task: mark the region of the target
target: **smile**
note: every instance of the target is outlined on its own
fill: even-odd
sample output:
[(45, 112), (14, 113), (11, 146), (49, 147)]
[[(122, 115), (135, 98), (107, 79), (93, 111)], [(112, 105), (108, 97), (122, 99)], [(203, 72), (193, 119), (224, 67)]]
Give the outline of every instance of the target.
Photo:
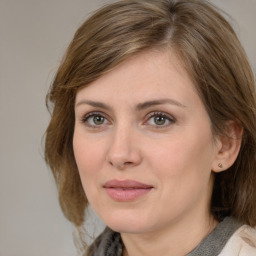
[(123, 202), (136, 200), (138, 198), (150, 192), (153, 187), (152, 185), (149, 185), (132, 180), (125, 180), (121, 181), (117, 180), (111, 180), (107, 182), (106, 182), (103, 187), (111, 198), (116, 201)]

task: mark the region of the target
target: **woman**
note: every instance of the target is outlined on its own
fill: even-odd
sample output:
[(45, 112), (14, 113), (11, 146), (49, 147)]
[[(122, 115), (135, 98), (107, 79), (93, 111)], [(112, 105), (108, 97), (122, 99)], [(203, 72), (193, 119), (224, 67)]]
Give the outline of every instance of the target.
[(78, 29), (58, 71), (47, 99), (52, 105), (52, 117), (46, 134), (45, 157), (53, 172), (58, 187), (60, 203), (65, 216), (78, 227), (83, 226), (85, 210), (89, 203), (107, 226), (105, 230), (88, 249), (86, 255), (223, 255), (256, 255), (256, 198), (256, 102), (254, 77), (243, 49), (232, 28), (216, 8), (206, 1), (126, 0), (108, 5), (98, 11)]

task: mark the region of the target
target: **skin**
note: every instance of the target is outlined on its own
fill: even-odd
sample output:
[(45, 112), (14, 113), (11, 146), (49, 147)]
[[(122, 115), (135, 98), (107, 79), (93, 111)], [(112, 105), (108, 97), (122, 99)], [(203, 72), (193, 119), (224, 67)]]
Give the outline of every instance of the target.
[[(188, 253), (199, 244), (206, 235), (213, 230), (217, 223), (212, 216), (209, 210), (213, 181), (213, 170), (218, 170), (219, 156), (223, 156), (221, 139), (213, 137), (210, 119), (190, 77), (180, 63), (178, 57), (172, 52), (150, 50), (139, 54), (127, 60), (88, 86), (78, 91), (75, 104), (75, 125), (73, 141), (74, 152), (82, 183), (87, 197), (93, 208), (107, 226), (121, 233), (125, 248), (125, 255), (137, 256), (142, 255), (166, 255), (167, 251), (173, 255), (180, 256)], [(129, 179), (152, 185), (153, 189), (148, 193), (132, 201), (126, 202), (117, 202), (108, 195), (103, 187), (104, 183), (112, 179), (123, 180)]]

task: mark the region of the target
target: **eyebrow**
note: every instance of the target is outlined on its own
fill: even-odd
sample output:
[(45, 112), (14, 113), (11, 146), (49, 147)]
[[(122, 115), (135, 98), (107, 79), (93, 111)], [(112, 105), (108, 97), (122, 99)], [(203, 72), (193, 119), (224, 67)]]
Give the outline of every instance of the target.
[(99, 102), (88, 100), (82, 100), (80, 101), (74, 106), (77, 107), (81, 105), (86, 104), (91, 106), (100, 108), (104, 109), (111, 110), (111, 106), (110, 108), (108, 105), (101, 102)]
[[(142, 111), (140, 110), (146, 109), (150, 107), (159, 105), (168, 104), (174, 105), (180, 107), (185, 108), (186, 106), (176, 100), (167, 98), (168, 99), (160, 99), (148, 101), (141, 103), (137, 104), (135, 108), (136, 111)], [(108, 110), (111, 110), (112, 108), (106, 104), (100, 102), (88, 100), (82, 100), (77, 103), (76, 103), (75, 107), (77, 107), (81, 105), (86, 104), (91, 106)]]
[(167, 104), (169, 104), (184, 108), (187, 107), (178, 101), (173, 99), (166, 98), (168, 99), (160, 99), (149, 101), (147, 101), (143, 103), (138, 103), (140, 104), (136, 105), (136, 108), (135, 109), (139, 111), (150, 107), (153, 106)]

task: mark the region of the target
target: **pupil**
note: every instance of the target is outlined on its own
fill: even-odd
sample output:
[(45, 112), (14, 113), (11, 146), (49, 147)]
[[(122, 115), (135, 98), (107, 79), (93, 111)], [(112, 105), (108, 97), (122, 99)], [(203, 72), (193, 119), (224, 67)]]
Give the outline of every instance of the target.
[(94, 119), (94, 123), (98, 125), (103, 123), (104, 122), (104, 118), (100, 116), (95, 116)]
[(158, 125), (163, 125), (165, 122), (165, 117), (158, 116), (156, 117), (155, 118), (155, 123)]

